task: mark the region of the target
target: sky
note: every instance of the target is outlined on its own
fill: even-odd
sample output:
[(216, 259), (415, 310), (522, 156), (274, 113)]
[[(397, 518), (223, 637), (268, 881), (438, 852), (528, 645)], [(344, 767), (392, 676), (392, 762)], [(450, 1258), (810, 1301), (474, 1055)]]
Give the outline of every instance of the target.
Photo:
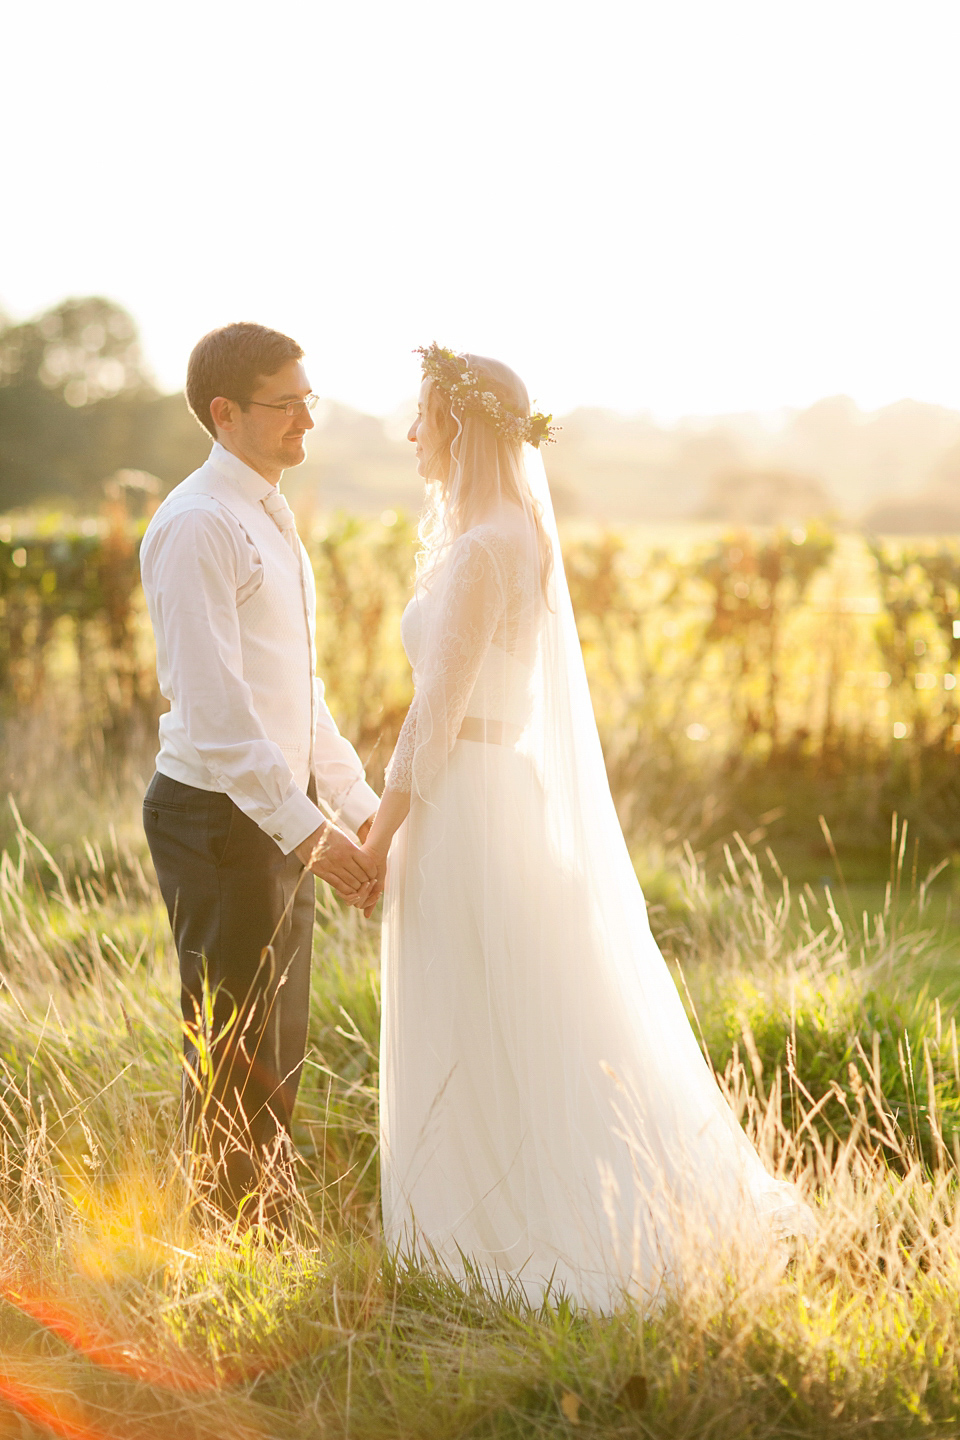
[(565, 0), (288, 0), (282, 8), (248, 0), (90, 0), (83, 6), (55, 1), (5, 12), (0, 118), (5, 139), (0, 232), (0, 309), (22, 320), (70, 295), (103, 294), (129, 308), (140, 327), (145, 352), (162, 389), (181, 388), (191, 344), (213, 326), (249, 318), (294, 334), (304, 347), (315, 391), (373, 413), (391, 413), (417, 391), (416, 345), (432, 341), (504, 359), (520, 372), (540, 407), (560, 414), (586, 404), (666, 418), (798, 407), (843, 392), (867, 410), (907, 397), (960, 408), (960, 85), (960, 4), (955, 0)]

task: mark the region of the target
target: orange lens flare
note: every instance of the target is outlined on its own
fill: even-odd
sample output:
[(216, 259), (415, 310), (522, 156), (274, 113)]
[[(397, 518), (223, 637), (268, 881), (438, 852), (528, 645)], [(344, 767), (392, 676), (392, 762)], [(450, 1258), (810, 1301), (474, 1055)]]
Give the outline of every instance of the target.
[(41, 1425), (63, 1440), (113, 1440), (108, 1432), (93, 1428), (83, 1423), (65, 1418), (53, 1404), (31, 1389), (0, 1372), (0, 1400), (26, 1418)]
[(22, 1313), (41, 1325), (78, 1353), (98, 1366), (142, 1383), (173, 1391), (206, 1392), (249, 1378), (261, 1367), (251, 1366), (245, 1373), (237, 1367), (219, 1374), (210, 1367), (204, 1367), (193, 1358), (178, 1351), (175, 1360), (165, 1363), (135, 1353), (131, 1345), (90, 1324), (65, 1308), (38, 1297), (29, 1297), (6, 1286), (0, 1291), (5, 1299)]

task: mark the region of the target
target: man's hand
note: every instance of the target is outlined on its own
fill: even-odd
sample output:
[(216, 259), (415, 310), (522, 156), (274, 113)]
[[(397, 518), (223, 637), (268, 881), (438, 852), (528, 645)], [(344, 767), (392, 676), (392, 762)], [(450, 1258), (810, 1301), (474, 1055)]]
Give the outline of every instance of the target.
[(375, 861), (359, 848), (340, 830), (332, 824), (324, 824), (296, 848), (295, 853), (305, 866), (332, 886), (343, 899), (362, 908), (366, 903), (370, 892), (378, 880), (378, 868)]

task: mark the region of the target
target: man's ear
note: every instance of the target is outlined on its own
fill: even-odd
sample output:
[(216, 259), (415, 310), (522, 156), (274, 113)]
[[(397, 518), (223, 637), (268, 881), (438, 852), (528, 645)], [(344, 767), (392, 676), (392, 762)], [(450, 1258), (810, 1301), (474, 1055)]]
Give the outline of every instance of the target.
[(210, 414), (214, 424), (219, 430), (230, 431), (235, 428), (237, 414), (240, 408), (235, 402), (219, 395), (210, 402)]

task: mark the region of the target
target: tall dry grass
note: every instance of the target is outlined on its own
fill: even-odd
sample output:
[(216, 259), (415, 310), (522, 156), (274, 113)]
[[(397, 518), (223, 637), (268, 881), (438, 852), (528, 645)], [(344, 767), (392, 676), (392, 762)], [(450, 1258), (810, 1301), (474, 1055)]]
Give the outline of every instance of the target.
[[(953, 1019), (923, 988), (939, 943), (925, 925), (925, 900), (905, 879), (878, 916), (856, 917), (827, 894), (795, 893), (745, 846), (731, 852), (725, 884), (712, 883), (692, 857), (675, 874), (677, 903), (659, 917), (663, 944), (679, 972), (730, 1101), (772, 1168), (795, 1178), (818, 1213), (818, 1236), (787, 1264), (743, 1263), (720, 1270), (647, 1312), (629, 1304), (608, 1318), (574, 1311), (563, 1299), (532, 1312), (517, 1295), (466, 1289), (384, 1253), (377, 1226), (376, 1093), (378, 1011), (376, 926), (320, 895), (310, 1053), (296, 1129), (305, 1204), (295, 1236), (193, 1221), (174, 1142), (179, 1076), (175, 967), (154, 882), (132, 846), (76, 847), (62, 865), (13, 817), (15, 840), (0, 862), (0, 1132), (0, 1279), (0, 1433), (44, 1437), (382, 1437), (616, 1435), (724, 1437), (956, 1435), (960, 1398), (960, 1206), (949, 1120), (959, 1092)], [(899, 1073), (904, 1096), (887, 1093)]]
[[(295, 1129), (304, 1202), (292, 1237), (198, 1221), (175, 1145), (179, 1089), (177, 982), (166, 922), (139, 833), (139, 795), (150, 770), (157, 703), (136, 575), (135, 536), (115, 514), (97, 535), (34, 534), (1, 540), (3, 779), (21, 800), (0, 825), (0, 1435), (93, 1437), (642, 1435), (651, 1436), (944, 1435), (960, 1433), (957, 1141), (960, 1077), (953, 1003), (936, 988), (955, 967), (954, 931), (937, 921), (911, 827), (894, 822), (889, 887), (863, 912), (843, 883), (793, 885), (762, 847), (790, 821), (817, 834), (817, 876), (839, 840), (845, 867), (867, 831), (873, 868), (900, 801), (925, 825), (923, 846), (948, 854), (956, 839), (955, 777), (957, 560), (951, 547), (874, 548), (814, 534), (715, 538), (669, 552), (633, 536), (571, 534), (567, 554), (581, 635), (615, 789), (652, 899), (657, 931), (730, 1103), (774, 1170), (797, 1179), (820, 1218), (817, 1239), (783, 1266), (738, 1262), (646, 1312), (628, 1304), (613, 1317), (578, 1314), (562, 1299), (533, 1313), (516, 1294), (466, 1290), (382, 1252), (378, 1224), (377, 1114), (378, 930), (325, 893), (319, 899), (310, 1049)], [(409, 528), (342, 521), (312, 537), (321, 598), (320, 655), (331, 703), (377, 778), (410, 695), (397, 629), (413, 559)], [(674, 848), (690, 836), (705, 843), (711, 864)], [(841, 834), (816, 822), (829, 799)]]

